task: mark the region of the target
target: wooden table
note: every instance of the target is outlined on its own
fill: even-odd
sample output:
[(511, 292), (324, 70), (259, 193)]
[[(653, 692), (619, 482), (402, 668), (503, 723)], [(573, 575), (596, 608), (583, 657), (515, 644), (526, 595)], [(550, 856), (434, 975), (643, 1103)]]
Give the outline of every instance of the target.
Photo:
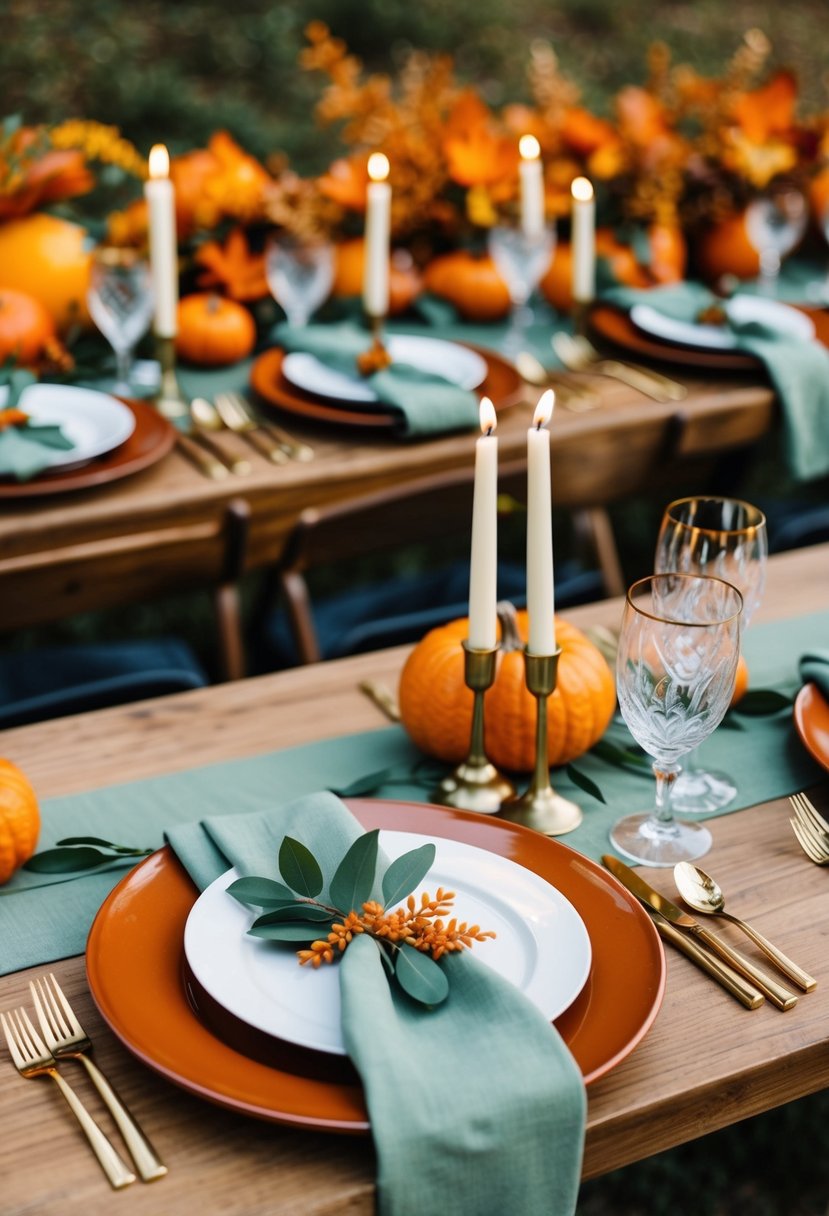
[[(213, 585), (223, 576), (225, 510), (232, 499), (243, 499), (251, 514), (244, 569), (256, 569), (275, 560), (300, 512), (447, 470), (472, 466), (474, 436), (463, 433), (409, 444), (354, 430), (286, 419), (289, 429), (315, 447), (314, 461), (275, 466), (247, 447), (238, 435), (222, 434), (224, 450), (250, 458), (251, 475), (210, 482), (176, 450), (148, 470), (99, 488), (39, 499), (0, 500), (0, 632), (60, 619), (79, 612), (111, 607), (190, 587)], [(600, 408), (581, 414), (558, 407), (552, 423), (553, 470), (556, 508), (597, 507), (666, 485), (673, 489), (683, 474), (692, 493), (715, 458), (758, 441), (774, 424), (774, 394), (759, 375), (713, 378), (685, 376), (689, 394), (681, 404), (660, 405), (618, 382), (591, 377), (589, 384), (600, 395)], [(505, 463), (525, 460), (527, 422), (541, 389), (527, 387), (526, 403), (503, 410), (499, 420), (500, 459)]]
[[(584, 1176), (594, 1176), (827, 1087), (829, 1083), (829, 957), (826, 950), (826, 871), (807, 862), (790, 831), (788, 801), (780, 800), (715, 820), (710, 865), (738, 909), (819, 980), (817, 989), (785, 1015), (768, 1004), (750, 1014), (670, 948), (665, 1000), (651, 1031), (627, 1059), (590, 1087)], [(94, 1038), (98, 1056), (171, 1168), (167, 1179), (148, 1187), (137, 1183), (115, 1199), (57, 1093), (17, 1078), (6, 1063), (0, 1088), (0, 1208), (5, 1216), (109, 1216), (117, 1208), (122, 1212), (251, 1216), (255, 1213), (366, 1214), (373, 1212), (372, 1151), (367, 1139), (307, 1134), (249, 1120), (199, 1101), (146, 1070), (122, 1048), (97, 1014), (87, 989), (82, 957), (55, 964), (54, 970)], [(322, 738), (377, 728), (384, 720), (356, 688), (359, 680), (372, 677), (394, 687), (406, 647), (1, 733), (0, 752), (24, 767), (43, 798), (272, 750), (276, 738), (287, 747)], [(829, 607), (829, 545), (773, 557), (759, 619), (780, 619)], [(27, 981), (40, 968), (0, 978), (0, 1010), (28, 1000)], [(566, 614), (581, 626), (619, 621), (619, 603), (605, 601)], [(107, 1117), (79, 1073), (77, 1085), (107, 1127)], [(813, 792), (818, 804), (829, 812), (829, 778)], [(669, 892), (672, 879), (652, 870), (648, 877)]]

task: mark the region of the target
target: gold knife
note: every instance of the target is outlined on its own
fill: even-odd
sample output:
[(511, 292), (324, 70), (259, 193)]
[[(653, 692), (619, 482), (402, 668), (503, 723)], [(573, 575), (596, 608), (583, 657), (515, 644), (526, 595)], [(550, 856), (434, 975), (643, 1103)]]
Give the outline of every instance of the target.
[(749, 959), (730, 947), (715, 934), (703, 926), (664, 895), (653, 888), (629, 867), (614, 856), (604, 855), (602, 859), (604, 865), (642, 902), (663, 915), (670, 923), (691, 934), (699, 941), (703, 942), (738, 972), (754, 984), (778, 1009), (787, 1010), (797, 1004), (797, 996), (766, 974)]
[(654, 909), (649, 909), (649, 913), (661, 937), (682, 952), (693, 962), (717, 981), (747, 1009), (756, 1009), (766, 1000), (760, 990), (688, 935), (673, 925)]

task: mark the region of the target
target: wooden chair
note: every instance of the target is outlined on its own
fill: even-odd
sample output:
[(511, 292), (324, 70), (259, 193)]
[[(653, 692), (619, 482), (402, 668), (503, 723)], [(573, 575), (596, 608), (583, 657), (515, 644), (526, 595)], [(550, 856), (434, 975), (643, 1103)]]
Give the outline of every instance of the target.
[[(268, 570), (251, 618), (251, 648), (261, 654), (276, 603), (284, 602), (295, 663), (306, 664), (332, 656), (331, 649), (321, 639), (307, 576), (312, 570), (411, 544), (427, 544), (469, 532), (474, 469), (439, 473), (402, 487), (370, 493), (337, 505), (308, 508), (300, 516), (278, 561)], [(360, 606), (376, 618), (355, 636), (354, 647), (340, 641), (335, 651), (337, 655), (399, 643), (421, 636), (429, 627), (466, 611), (468, 562), (465, 558), (461, 568), (426, 571), (419, 580), (402, 578), (364, 590)], [(586, 544), (595, 569), (583, 591), (574, 590), (573, 602), (621, 592), (624, 584), (609, 521), (603, 510), (576, 512), (576, 535)], [(506, 506), (526, 503), (526, 467), (523, 461), (499, 467), (499, 501)], [(516, 595), (516, 571), (524, 589), (524, 561), (521, 553), (519, 566), (499, 565), (499, 595)], [(556, 582), (559, 601), (566, 600), (564, 581)], [(258, 662), (262, 670), (281, 663), (265, 659)], [(344, 617), (346, 600), (339, 599), (339, 607)]]

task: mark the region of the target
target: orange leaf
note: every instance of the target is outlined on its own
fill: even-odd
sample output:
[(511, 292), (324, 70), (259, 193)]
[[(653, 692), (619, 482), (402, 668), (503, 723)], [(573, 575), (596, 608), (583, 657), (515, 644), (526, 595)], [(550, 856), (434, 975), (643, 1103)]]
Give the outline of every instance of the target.
[(320, 191), (324, 196), (350, 210), (361, 212), (365, 210), (368, 178), (367, 169), (367, 157), (363, 154), (335, 160), (330, 166), (327, 172), (318, 179), (317, 184)]
[(795, 77), (790, 71), (783, 70), (775, 74), (763, 87), (739, 96), (734, 105), (734, 116), (746, 137), (751, 141), (757, 143), (765, 142), (770, 136), (783, 134), (789, 131), (793, 125), (797, 95), (797, 85)]
[(196, 252), (195, 261), (206, 269), (198, 278), (199, 287), (221, 286), (230, 298), (240, 301), (258, 300), (268, 295), (269, 291), (264, 268), (264, 255), (251, 253), (245, 233), (241, 228), (235, 228), (229, 234), (223, 246), (215, 241), (206, 242)]

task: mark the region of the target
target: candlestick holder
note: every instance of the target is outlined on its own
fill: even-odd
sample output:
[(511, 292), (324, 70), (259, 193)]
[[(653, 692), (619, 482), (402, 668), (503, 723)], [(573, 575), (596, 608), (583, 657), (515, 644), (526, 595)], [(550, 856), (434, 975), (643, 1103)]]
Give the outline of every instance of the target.
[(505, 800), (515, 796), (516, 791), (511, 782), (487, 760), (484, 748), (484, 694), (494, 683), (498, 645), (490, 649), (473, 649), (464, 641), (464, 680), (474, 695), (469, 754), (466, 760), (441, 782), (433, 797), (438, 804), (485, 814), (497, 814)]
[(166, 418), (175, 419), (187, 416), (189, 412), (189, 404), (179, 385), (176, 374), (175, 340), (171, 337), (162, 337), (157, 335), (155, 339), (156, 351), (161, 370), (160, 389), (155, 403), (158, 411)]
[(368, 349), (357, 356), (357, 365), (362, 375), (367, 376), (383, 370), (391, 364), (392, 359), (384, 342), (384, 317), (369, 314), (367, 318), (372, 340), (371, 345)]
[(572, 313), (574, 328), (574, 335), (582, 337), (587, 337), (587, 319), (591, 304), (587, 301), (582, 301), (576, 300), (573, 304)]
[(537, 709), (536, 732), (536, 757), (534, 773), (529, 788), (523, 796), (506, 799), (500, 808), (500, 817), (551, 836), (563, 835), (578, 827), (583, 817), (581, 809), (574, 803), (554, 792), (550, 782), (547, 736), (547, 700), (556, 687), (558, 662), (562, 650), (558, 649), (551, 655), (534, 655), (524, 650), (526, 687), (536, 699)]

